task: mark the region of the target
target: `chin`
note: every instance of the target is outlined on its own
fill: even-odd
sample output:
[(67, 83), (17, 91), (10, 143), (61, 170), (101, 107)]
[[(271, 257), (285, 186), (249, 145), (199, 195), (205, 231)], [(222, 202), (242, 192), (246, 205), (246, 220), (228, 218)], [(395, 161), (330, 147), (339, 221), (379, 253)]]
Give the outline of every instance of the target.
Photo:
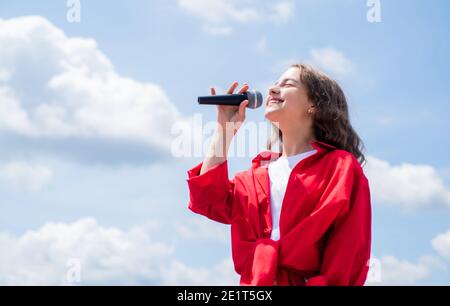
[(267, 113), (263, 116), (272, 123), (281, 121), (277, 118), (278, 116), (272, 112), (268, 112), (270, 113)]
[(276, 110), (271, 110), (273, 111), (266, 111), (265, 114), (265, 118), (271, 122), (279, 122), (279, 117), (281, 117), (277, 114), (280, 113)]

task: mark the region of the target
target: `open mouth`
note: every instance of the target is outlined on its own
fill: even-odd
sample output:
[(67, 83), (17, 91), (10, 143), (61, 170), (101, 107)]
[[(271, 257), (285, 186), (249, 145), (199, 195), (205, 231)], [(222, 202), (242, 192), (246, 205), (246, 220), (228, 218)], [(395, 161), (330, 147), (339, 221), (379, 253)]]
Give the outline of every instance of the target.
[(284, 102), (284, 100), (283, 99), (271, 98), (268, 102), (268, 104), (279, 104)]

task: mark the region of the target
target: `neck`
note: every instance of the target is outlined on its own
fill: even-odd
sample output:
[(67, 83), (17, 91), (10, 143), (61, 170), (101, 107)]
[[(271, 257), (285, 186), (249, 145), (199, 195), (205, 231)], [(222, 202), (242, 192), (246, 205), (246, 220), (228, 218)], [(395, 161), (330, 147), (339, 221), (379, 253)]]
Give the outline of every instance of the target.
[(282, 144), (283, 148), (282, 156), (287, 157), (299, 154), (310, 151), (314, 149), (311, 145), (311, 142), (315, 141), (314, 135), (306, 134), (302, 134), (300, 129), (290, 131), (282, 131), (283, 135), (283, 140)]

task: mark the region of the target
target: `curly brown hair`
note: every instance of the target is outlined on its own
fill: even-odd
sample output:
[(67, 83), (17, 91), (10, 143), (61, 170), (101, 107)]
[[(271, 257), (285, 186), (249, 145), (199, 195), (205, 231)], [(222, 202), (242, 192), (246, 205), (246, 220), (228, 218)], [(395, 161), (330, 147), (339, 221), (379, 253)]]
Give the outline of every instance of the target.
[[(337, 82), (319, 70), (307, 64), (295, 64), (290, 67), (295, 67), (300, 69), (300, 80), (307, 90), (308, 98), (315, 107), (315, 111), (313, 115), (313, 125), (314, 135), (317, 140), (347, 151), (353, 154), (362, 167), (367, 160), (362, 152), (364, 149), (364, 144), (353, 128), (350, 122), (347, 100), (345, 95), (342, 89)], [(268, 149), (271, 150), (273, 144), (278, 141), (281, 152), (282, 148), (282, 132), (272, 123), (274, 133), (268, 143)]]

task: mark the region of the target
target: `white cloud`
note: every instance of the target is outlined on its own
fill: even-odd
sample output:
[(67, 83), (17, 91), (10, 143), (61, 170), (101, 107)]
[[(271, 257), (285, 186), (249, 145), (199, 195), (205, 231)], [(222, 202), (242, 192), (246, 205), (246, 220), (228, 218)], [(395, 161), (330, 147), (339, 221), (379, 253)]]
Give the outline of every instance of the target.
[(356, 70), (356, 66), (343, 52), (332, 47), (327, 48), (314, 48), (309, 50), (309, 55), (307, 56), (297, 58), (295, 57), (277, 60), (273, 66), (273, 73), (282, 73), (293, 64), (302, 63), (307, 63), (324, 71), (325, 72), (330, 74), (334, 77), (348, 77), (353, 75)]
[(202, 29), (209, 34), (218, 35), (230, 34), (234, 30), (229, 24), (263, 22), (268, 21), (278, 23), (286, 22), (292, 19), (294, 8), (294, 1), (290, 0), (271, 1), (251, 0), (244, 1), (230, 0), (177, 0), (178, 6), (181, 10), (202, 20), (204, 24)]
[(355, 66), (344, 54), (344, 53), (334, 48), (330, 47), (331, 48), (324, 48), (314, 49), (310, 50), (310, 59), (307, 61), (316, 66), (332, 74), (340, 77), (344, 76), (348, 76), (352, 74), (355, 70)]
[(235, 286), (239, 285), (239, 275), (234, 271), (234, 267), (231, 256), (225, 260), (210, 269), (202, 268), (193, 268), (177, 261), (172, 262), (167, 271), (165, 271), (161, 285), (172, 285), (172, 284), (197, 286), (199, 285), (222, 286)]
[(12, 131), (20, 133), (24, 133), (27, 131), (31, 133), (33, 129), (26, 112), (21, 106), (13, 92), (10, 88), (0, 86), (0, 131)]
[(230, 239), (229, 229), (222, 224), (208, 220), (204, 220), (204, 218), (196, 218), (183, 223), (177, 224), (176, 230), (180, 238), (188, 239), (193, 240), (206, 240), (215, 241), (223, 243), (229, 243)]
[[(418, 285), (429, 279), (434, 273), (445, 273), (448, 269), (448, 264), (444, 261), (434, 254), (428, 254), (420, 257), (414, 261), (399, 259), (391, 255), (387, 255), (380, 258), (372, 257), (370, 261), (370, 267), (367, 279), (366, 284), (370, 286), (375, 285)], [(448, 232), (437, 236), (432, 240), (432, 247), (442, 256), (450, 260), (450, 229)]]
[(0, 131), (32, 139), (59, 139), (66, 138), (101, 139), (115, 141), (124, 141), (142, 144), (151, 149), (169, 150), (171, 139), (170, 129), (173, 123), (183, 119), (162, 88), (155, 84), (138, 82), (118, 74), (109, 60), (98, 48), (95, 40), (83, 38), (71, 38), (44, 18), (37, 16), (0, 20), (0, 119)]
[(0, 82), (5, 81), (7, 81), (8, 80), (10, 76), (10, 72), (5, 69), (0, 69)]
[(434, 168), (428, 165), (417, 165), (406, 163), (398, 165), (390, 165), (388, 162), (368, 155), (365, 170), (369, 180), (372, 196), (376, 203), (400, 207), (406, 210), (410, 210), (422, 208), (445, 207), (450, 207), (450, 191), (444, 184), (442, 179)]
[(0, 285), (59, 285), (70, 284), (67, 277), (70, 272), (69, 260), (76, 259), (80, 264), (80, 284), (117, 284), (126, 285), (141, 284), (194, 285), (237, 284), (234, 270), (230, 258), (211, 268), (200, 267), (196, 268), (185, 265), (175, 258), (175, 250), (172, 246), (155, 241), (153, 237), (159, 229), (157, 224), (153, 224), (134, 227), (128, 230), (123, 230), (113, 227), (102, 227), (93, 218), (85, 218), (72, 223), (48, 223), (36, 230), (29, 231), (20, 236), (14, 236), (0, 233)]
[[(412, 262), (405, 260), (400, 260), (393, 256), (385, 256), (380, 259), (372, 258), (372, 263), (366, 283), (366, 285), (413, 285), (420, 281), (424, 280), (430, 276), (432, 268), (439, 264), (432, 257), (426, 256), (421, 258), (416, 262)], [(378, 268), (378, 272), (374, 270)]]
[(219, 24), (229, 20), (239, 22), (249, 22), (254, 21), (260, 18), (260, 15), (258, 11), (252, 8), (236, 8), (237, 1), (221, 0), (178, 0), (178, 4), (179, 8), (212, 24)]
[(219, 36), (225, 36), (230, 35), (234, 32), (233, 31), (232, 27), (226, 26), (220, 26), (204, 25), (203, 28), (204, 32), (205, 32), (212, 35)]
[(39, 191), (52, 180), (54, 175), (52, 170), (46, 166), (20, 161), (14, 161), (4, 164), (0, 164), (0, 178), (5, 182), (9, 183), (13, 185), (20, 190)]
[(276, 3), (273, 8), (273, 13), (271, 17), (275, 22), (284, 22), (289, 20), (293, 18), (294, 6), (294, 1), (281, 1)]
[(86, 218), (70, 224), (58, 223), (48, 223), (38, 230), (27, 232), (19, 237), (0, 235), (0, 246), (3, 251), (0, 255), (0, 283), (8, 285), (13, 284), (53, 284), (58, 285), (67, 283), (66, 277), (68, 260), (74, 258), (79, 260), (81, 265), (81, 282), (85, 284), (110, 283), (117, 283), (130, 284), (137, 283), (141, 279), (150, 283), (158, 280), (161, 273), (160, 263), (174, 251), (166, 245), (151, 241), (145, 231), (139, 228), (123, 231), (116, 228), (104, 228), (99, 226), (94, 219)]
[(440, 234), (435, 237), (432, 241), (432, 245), (433, 247), (440, 255), (448, 260), (450, 260), (450, 231), (449, 229), (446, 233)]

